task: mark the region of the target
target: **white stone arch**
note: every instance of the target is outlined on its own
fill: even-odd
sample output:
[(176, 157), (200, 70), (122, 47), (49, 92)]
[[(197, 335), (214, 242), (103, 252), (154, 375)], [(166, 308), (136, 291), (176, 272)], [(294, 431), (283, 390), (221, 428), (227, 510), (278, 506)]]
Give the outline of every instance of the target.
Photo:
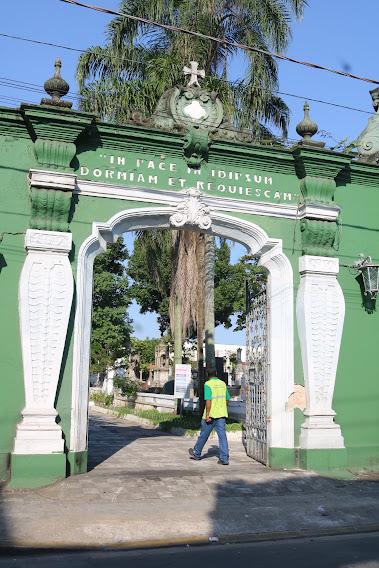
[[(290, 262), (283, 252), (281, 239), (270, 238), (263, 229), (254, 223), (213, 210), (210, 212), (212, 223), (209, 233), (234, 240), (244, 245), (251, 254), (260, 256), (259, 264), (267, 269), (268, 273), (267, 293), (269, 305), (269, 337), (270, 359), (268, 386), (268, 447), (294, 448), (294, 420), (292, 411), (287, 410), (288, 398), (294, 390), (293, 347), (294, 328), (293, 321), (293, 272)], [(81, 452), (87, 450), (88, 406), (88, 373), (89, 369), (93, 263), (96, 255), (105, 250), (107, 242), (112, 242), (125, 232), (144, 229), (163, 228), (170, 228), (170, 217), (175, 211), (174, 207), (160, 207), (155, 205), (148, 208), (135, 208), (122, 211), (116, 214), (106, 223), (93, 222), (91, 235), (81, 245), (78, 255), (76, 287), (76, 303), (73, 356), (72, 399), (71, 426), (69, 449), (73, 452)]]

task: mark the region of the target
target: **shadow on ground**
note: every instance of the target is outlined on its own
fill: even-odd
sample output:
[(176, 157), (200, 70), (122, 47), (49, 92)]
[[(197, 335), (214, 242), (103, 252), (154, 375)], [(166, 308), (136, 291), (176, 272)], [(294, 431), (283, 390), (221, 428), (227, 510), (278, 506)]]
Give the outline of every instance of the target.
[[(374, 479), (339, 480), (299, 471), (277, 471), (269, 469), (246, 457), (240, 443), (231, 443), (231, 464), (227, 467), (217, 465), (217, 442), (210, 441), (202, 461), (188, 460), (188, 447), (194, 444), (192, 439), (178, 437), (105, 415), (91, 415), (89, 463), (92, 469), (89, 473), (69, 478), (52, 486), (31, 491), (3, 491), (1, 507), (7, 514), (0, 519), (0, 541), (3, 546), (26, 545), (35, 555), (43, 545), (48, 559), (57, 549), (78, 551), (78, 558), (69, 561), (70, 567), (93, 565), (101, 567), (106, 558), (99, 552), (80, 552), (86, 548), (99, 549), (115, 546), (152, 546), (158, 542), (168, 544), (209, 542), (209, 538), (218, 543), (235, 542), (288, 535), (305, 535), (367, 530), (379, 526), (379, 482)], [(341, 547), (333, 564), (317, 553), (307, 554), (301, 544), (288, 553), (290, 558), (296, 558), (296, 564), (283, 564), (280, 549), (274, 544), (265, 550), (273, 565), (304, 566), (311, 568), (321, 565), (343, 567), (360, 565), (347, 562), (346, 550), (356, 551), (356, 545)], [(188, 566), (187, 558), (171, 557), (161, 564), (163, 556), (158, 553), (146, 556), (130, 556), (133, 566)], [(361, 553), (365, 568), (378, 560), (377, 548), (368, 545)], [(222, 547), (215, 546), (215, 556), (204, 561), (226, 565)], [(120, 557), (108, 555), (108, 565), (119, 566)], [(49, 561), (58, 567), (65, 565), (59, 555)], [(252, 550), (247, 561), (261, 566)], [(15, 557), (11, 565), (20, 568), (24, 559)], [(195, 554), (190, 557), (192, 564), (201, 558)], [(230, 561), (237, 562), (231, 554)]]

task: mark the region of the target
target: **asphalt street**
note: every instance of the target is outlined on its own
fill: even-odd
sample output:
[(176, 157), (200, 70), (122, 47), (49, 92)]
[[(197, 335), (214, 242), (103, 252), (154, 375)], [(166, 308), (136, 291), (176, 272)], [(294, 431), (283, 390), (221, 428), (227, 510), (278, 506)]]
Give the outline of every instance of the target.
[(236, 568), (248, 566), (259, 568), (379, 568), (379, 533), (349, 535), (273, 541), (239, 544), (216, 544), (194, 547), (194, 546), (129, 551), (117, 550), (64, 552), (56, 553), (49, 551), (43, 553), (21, 552), (0, 557), (0, 568), (29, 568), (32, 564), (42, 568), (61, 568), (65, 567), (76, 568), (124, 568), (129, 566), (135, 568), (192, 568), (196, 566), (204, 566), (222, 568)]

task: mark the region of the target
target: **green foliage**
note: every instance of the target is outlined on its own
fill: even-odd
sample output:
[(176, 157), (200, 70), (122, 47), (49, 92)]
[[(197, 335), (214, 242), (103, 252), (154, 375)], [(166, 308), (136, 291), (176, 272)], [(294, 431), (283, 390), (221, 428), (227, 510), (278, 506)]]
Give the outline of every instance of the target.
[(257, 259), (251, 255), (244, 255), (234, 267), (235, 273), (235, 278), (238, 283), (238, 292), (235, 297), (234, 308), (234, 312), (237, 316), (237, 322), (234, 330), (237, 331), (245, 329), (246, 323), (246, 290), (248, 289), (250, 294), (254, 295), (260, 292), (267, 281), (267, 273), (265, 269), (257, 265)]
[(131, 301), (125, 267), (123, 263), (128, 257), (128, 253), (121, 237), (114, 244), (108, 245), (106, 252), (95, 259), (94, 268), (93, 302), (91, 346), (91, 373), (104, 372), (108, 367), (113, 365), (115, 360), (123, 356), (130, 341), (130, 334), (132, 330), (131, 321), (128, 316), (127, 309)]
[[(245, 70), (243, 79), (231, 83), (227, 81), (229, 68), (237, 52), (237, 48), (182, 34), (169, 31), (118, 16), (108, 24), (108, 43), (103, 47), (99, 46), (91, 47), (80, 57), (77, 70), (77, 77), (82, 97), (82, 110), (98, 113), (103, 120), (121, 123), (128, 121), (134, 112), (138, 111), (147, 116), (151, 115), (161, 95), (168, 89), (178, 84), (183, 84), (183, 64), (195, 59), (207, 72), (202, 86), (219, 93), (230, 121), (238, 128), (249, 129), (257, 140), (261, 136), (270, 136), (269, 126), (275, 126), (286, 136), (289, 117), (288, 106), (274, 93), (278, 86), (278, 70), (276, 61), (271, 56), (252, 52), (239, 52), (243, 57)], [(306, 0), (271, 0), (267, 1), (235, 0), (232, 4), (228, 1), (172, 0), (161, 2), (154, 0), (122, 0), (119, 11), (132, 15), (153, 19), (218, 37), (225, 37), (230, 41), (255, 46), (267, 51), (283, 52), (287, 47), (291, 34), (291, 21), (293, 16), (301, 18)]]
[[(170, 230), (159, 230), (159, 237), (150, 237), (149, 232), (145, 232), (135, 239), (134, 253), (130, 257), (128, 268), (128, 274), (134, 281), (130, 291), (141, 307), (141, 312), (157, 312), (162, 335), (169, 329), (168, 309), (171, 281), (172, 252)], [(230, 259), (231, 255), (230, 246), (227, 241), (222, 240), (215, 246), (215, 325), (223, 325), (228, 328), (232, 327), (231, 315), (237, 314), (237, 323), (235, 330), (244, 329), (246, 312), (246, 281), (251, 290), (257, 292), (260, 288), (259, 281), (266, 281), (265, 269), (257, 266), (256, 258), (248, 255), (242, 257), (238, 263), (232, 265)], [(154, 356), (151, 360), (145, 363), (154, 362)]]
[(122, 395), (126, 397), (134, 397), (137, 395), (138, 391), (138, 384), (134, 381), (130, 380), (125, 377), (122, 377), (118, 376), (114, 378), (113, 383), (115, 387), (120, 389)]
[[(149, 420), (154, 425), (159, 426), (159, 429), (166, 432), (170, 431), (174, 428), (178, 428), (186, 430), (186, 433), (196, 435), (200, 432), (201, 420), (199, 416), (187, 414), (182, 416), (177, 416), (170, 413), (162, 413), (157, 410), (142, 410), (124, 407), (116, 409), (119, 416), (130, 414)], [(235, 420), (228, 418), (226, 424), (226, 431), (229, 432), (242, 430), (242, 424)]]
[(231, 315), (237, 315), (237, 322), (234, 330), (238, 331), (245, 328), (246, 309), (246, 286), (248, 286), (251, 292), (256, 293), (261, 289), (261, 283), (265, 282), (267, 278), (265, 270), (261, 267), (257, 266), (257, 259), (250, 255), (244, 255), (234, 266), (230, 262), (230, 247), (226, 241), (221, 241), (220, 247), (216, 247), (215, 272), (215, 319), (216, 325), (222, 324), (227, 328), (232, 327)]
[(113, 395), (107, 395), (106, 393), (102, 392), (92, 392), (90, 395), (90, 400), (94, 401), (97, 405), (107, 407), (111, 407), (113, 403)]
[(155, 349), (159, 342), (159, 339), (151, 339), (147, 338), (142, 340), (143, 339), (132, 338), (131, 341), (132, 351), (139, 355), (139, 366), (141, 370), (145, 373), (149, 370), (151, 364), (154, 364), (155, 360)]
[(158, 313), (158, 323), (160, 330), (162, 336), (169, 327), (169, 301), (172, 271), (171, 250), (171, 235), (169, 230), (157, 230), (155, 231), (145, 231), (139, 234), (135, 240), (133, 253), (129, 260), (127, 271), (129, 276), (133, 281), (130, 292), (140, 307), (141, 313), (154, 312)]

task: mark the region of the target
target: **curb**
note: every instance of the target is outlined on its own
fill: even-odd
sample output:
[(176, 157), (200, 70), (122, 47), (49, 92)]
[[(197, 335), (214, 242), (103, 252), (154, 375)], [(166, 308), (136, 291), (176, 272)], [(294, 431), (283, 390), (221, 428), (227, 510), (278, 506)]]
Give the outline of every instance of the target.
[(332, 536), (357, 535), (362, 534), (379, 533), (379, 523), (360, 526), (349, 526), (337, 528), (313, 529), (307, 529), (296, 531), (270, 532), (264, 533), (248, 533), (217, 536), (193, 536), (168, 539), (151, 539), (111, 543), (106, 543), (96, 546), (84, 544), (78, 545), (65, 545), (61, 543), (38, 544), (34, 541), (29, 543), (25, 542), (21, 543), (5, 544), (0, 543), (0, 550), (2, 554), (7, 552), (12, 553), (32, 550), (34, 554), (39, 551), (43, 552), (52, 551), (56, 552), (85, 551), (130, 550), (134, 550), (196, 546), (204, 546), (266, 542), (282, 540), (292, 540), (308, 538), (319, 538)]
[[(152, 429), (156, 429), (168, 434), (194, 439), (199, 433), (199, 431), (188, 432), (186, 429), (178, 427), (174, 427), (169, 430), (164, 430), (158, 425), (154, 424), (148, 419), (131, 414), (123, 414), (119, 415), (118, 412), (112, 409), (102, 407), (95, 405), (91, 405), (90, 408), (100, 413), (110, 415), (120, 419), (134, 421), (142, 425), (148, 426)], [(241, 431), (229, 432), (225, 432), (229, 441), (236, 440), (242, 442), (242, 430)], [(213, 431), (208, 439), (217, 439), (217, 434)]]

